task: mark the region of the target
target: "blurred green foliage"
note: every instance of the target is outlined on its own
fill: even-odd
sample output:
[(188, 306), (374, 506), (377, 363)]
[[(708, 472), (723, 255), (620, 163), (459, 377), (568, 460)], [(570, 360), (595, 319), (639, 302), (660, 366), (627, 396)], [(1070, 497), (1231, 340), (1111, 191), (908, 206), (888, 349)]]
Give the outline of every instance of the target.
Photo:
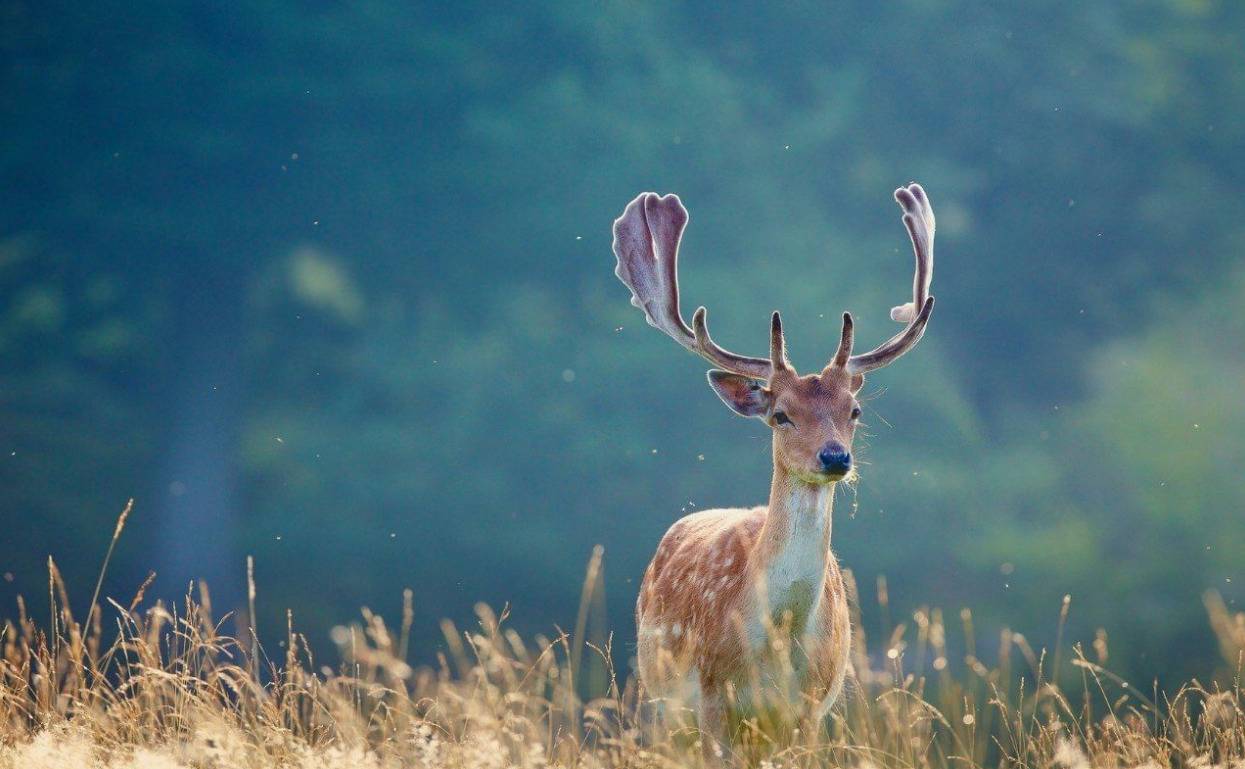
[[(747, 353), (763, 350), (767, 312), (782, 308), (796, 365), (819, 366), (832, 350), (842, 309), (854, 311), (863, 345), (894, 332), (885, 312), (906, 295), (911, 261), (890, 190), (912, 178), (926, 184), (939, 218), (937, 311), (920, 350), (870, 380), (863, 482), (837, 502), (835, 548), (860, 579), (868, 629), (881, 632), (919, 603), (972, 608), (989, 634), (1005, 623), (1049, 642), (1064, 594), (1073, 595), (1072, 639), (1108, 629), (1118, 669), (1177, 677), (1206, 670), (1216, 653), (1197, 597), (1208, 588), (1245, 601), (1245, 267), (1244, 263), (1245, 5), (1207, 0), (1021, 5), (951, 2), (737, 4), (546, 3), (505, 12), (487, 3), (0, 3), (0, 532), (0, 598), (45, 591), (47, 554), (55, 555), (72, 584), (87, 590), (124, 498), (138, 501), (106, 591), (125, 598), (154, 567), (158, 594), (174, 598), (193, 576), (214, 578), (222, 601), (238, 606), (244, 554), (256, 556), (263, 621), (279, 629), (286, 606), (314, 639), (363, 604), (395, 612), (403, 586), (416, 588), (416, 654), (428, 658), (440, 616), (466, 617), (473, 601), (511, 602), (521, 629), (572, 620), (583, 566), (594, 543), (606, 544), (609, 624), (628, 640), (637, 579), (663, 530), (686, 509), (763, 501), (769, 469), (767, 430), (730, 417), (703, 384), (703, 366), (646, 326), (611, 273), (610, 222), (639, 190), (677, 191), (691, 210), (682, 269), (685, 304), (711, 307), (716, 338)], [(893, 605), (880, 613), (868, 594), (884, 573)]]

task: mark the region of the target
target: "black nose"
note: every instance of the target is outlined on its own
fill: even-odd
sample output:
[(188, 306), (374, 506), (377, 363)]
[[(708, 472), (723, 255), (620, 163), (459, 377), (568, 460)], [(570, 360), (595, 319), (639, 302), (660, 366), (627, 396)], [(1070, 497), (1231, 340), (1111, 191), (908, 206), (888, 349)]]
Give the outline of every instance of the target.
[(821, 463), (824, 472), (845, 474), (851, 469), (851, 454), (840, 443), (828, 443), (818, 453), (818, 458)]

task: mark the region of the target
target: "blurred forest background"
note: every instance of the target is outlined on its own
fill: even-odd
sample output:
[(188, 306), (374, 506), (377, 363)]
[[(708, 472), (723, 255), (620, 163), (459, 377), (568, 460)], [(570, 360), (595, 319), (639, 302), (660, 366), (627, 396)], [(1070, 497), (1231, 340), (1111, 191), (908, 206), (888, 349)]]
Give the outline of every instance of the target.
[[(541, 3), (502, 11), (492, 3), (96, 2), (0, 0), (0, 602), (46, 595), (50, 553), (84, 605), (124, 500), (137, 502), (103, 591), (126, 602), (150, 569), (159, 575), (150, 593), (175, 599), (195, 576), (210, 580), (218, 609), (241, 605), (247, 554), (255, 556), (261, 627), (281, 638), (287, 606), (315, 644), (364, 605), (397, 616), (404, 586), (414, 588), (416, 659), (432, 659), (440, 617), (469, 618), (473, 602), (509, 603), (523, 632), (573, 624), (584, 566), (595, 543), (605, 544), (606, 622), (629, 655), (636, 584), (663, 530), (685, 510), (764, 501), (770, 469), (767, 428), (730, 416), (703, 381), (706, 366), (648, 327), (613, 274), (610, 223), (638, 191), (678, 192), (692, 213), (682, 259), (684, 305), (711, 307), (716, 338), (743, 353), (764, 354), (768, 311), (782, 309), (796, 366), (821, 366), (834, 349), (841, 310), (855, 312), (859, 344), (871, 346), (897, 330), (886, 312), (910, 293), (911, 254), (891, 190), (914, 178), (926, 185), (938, 216), (937, 310), (919, 350), (869, 380), (862, 482), (837, 502), (834, 547), (861, 582), (866, 626), (876, 635), (923, 604), (972, 609), (985, 646), (1007, 625), (1049, 644), (1064, 594), (1072, 594), (1070, 641), (1109, 632), (1113, 668), (1143, 677), (1206, 675), (1216, 655), (1200, 596), (1213, 588), (1240, 609), (1245, 565), (1245, 4), (1204, 0), (1022, 4), (951, 2), (733, 4)], [(879, 574), (889, 579), (890, 608), (882, 612), (871, 597)]]

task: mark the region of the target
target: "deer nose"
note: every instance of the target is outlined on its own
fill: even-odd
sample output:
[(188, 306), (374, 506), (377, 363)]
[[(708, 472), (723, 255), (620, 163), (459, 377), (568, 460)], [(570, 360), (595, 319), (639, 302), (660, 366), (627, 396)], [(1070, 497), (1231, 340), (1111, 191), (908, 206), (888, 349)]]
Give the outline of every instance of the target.
[(823, 471), (829, 473), (846, 474), (851, 468), (851, 455), (839, 442), (829, 442), (817, 453)]

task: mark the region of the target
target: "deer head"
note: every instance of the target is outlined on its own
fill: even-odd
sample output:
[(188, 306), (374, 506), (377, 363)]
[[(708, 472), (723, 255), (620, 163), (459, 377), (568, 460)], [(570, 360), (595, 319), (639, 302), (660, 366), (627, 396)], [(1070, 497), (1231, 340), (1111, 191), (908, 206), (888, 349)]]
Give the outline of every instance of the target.
[(912, 301), (891, 309), (891, 319), (907, 324), (903, 330), (871, 351), (853, 355), (853, 319), (845, 312), (837, 352), (819, 373), (800, 376), (788, 361), (780, 313), (771, 315), (769, 358), (744, 357), (724, 349), (711, 340), (703, 305), (695, 311), (689, 328), (680, 312), (677, 271), (678, 247), (689, 215), (677, 196), (642, 193), (633, 200), (615, 222), (613, 248), (618, 261), (616, 274), (632, 292), (632, 304), (643, 310), (648, 323), (717, 367), (708, 372), (709, 383), (720, 398), (737, 414), (761, 419), (773, 428), (774, 458), (789, 474), (809, 483), (834, 483), (852, 472), (851, 446), (861, 411), (856, 396), (864, 383), (864, 374), (891, 364), (921, 339), (935, 303), (928, 291), (932, 276), (935, 218), (922, 186), (912, 183), (895, 191), (916, 256)]

